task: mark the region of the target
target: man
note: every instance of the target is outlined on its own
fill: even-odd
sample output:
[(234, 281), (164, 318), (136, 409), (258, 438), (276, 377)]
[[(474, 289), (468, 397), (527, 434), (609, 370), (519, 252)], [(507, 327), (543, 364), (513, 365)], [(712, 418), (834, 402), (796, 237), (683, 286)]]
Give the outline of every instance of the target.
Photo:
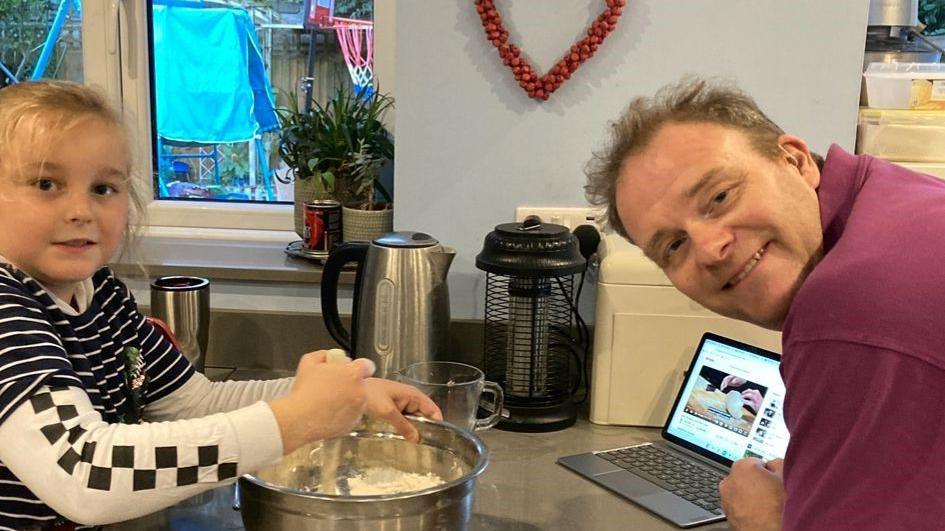
[(839, 530), (940, 529), (945, 523), (945, 400), (945, 260), (945, 183), (868, 156), (854, 156), (833, 145), (824, 159), (810, 151), (803, 139), (785, 133), (762, 112), (752, 99), (736, 89), (699, 80), (688, 80), (665, 88), (653, 98), (636, 98), (613, 128), (612, 144), (589, 163), (587, 193), (592, 203), (606, 206), (611, 227), (642, 248), (681, 292), (715, 312), (783, 332), (782, 374), (787, 388), (785, 419), (792, 438), (784, 461), (739, 460), (719, 487), (726, 513), (734, 529)]

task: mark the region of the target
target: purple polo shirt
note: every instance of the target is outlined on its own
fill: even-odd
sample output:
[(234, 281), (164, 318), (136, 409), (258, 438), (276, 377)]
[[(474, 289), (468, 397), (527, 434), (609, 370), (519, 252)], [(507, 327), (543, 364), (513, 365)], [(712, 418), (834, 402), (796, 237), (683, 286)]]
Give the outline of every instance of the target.
[(785, 460), (786, 501), (783, 530), (910, 530), (945, 529), (945, 182), (868, 156), (854, 156), (833, 145), (827, 155), (818, 191), (826, 255), (802, 286), (790, 308), (783, 330), (782, 374), (787, 388), (784, 416), (792, 437)]

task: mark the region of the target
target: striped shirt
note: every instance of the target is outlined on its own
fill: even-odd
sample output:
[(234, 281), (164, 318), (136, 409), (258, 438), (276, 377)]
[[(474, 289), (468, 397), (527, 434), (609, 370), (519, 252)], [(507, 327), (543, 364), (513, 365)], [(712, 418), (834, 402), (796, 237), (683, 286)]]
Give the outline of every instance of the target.
[[(84, 390), (94, 408), (106, 423), (138, 423), (141, 408), (170, 394), (187, 381), (194, 373), (193, 367), (140, 313), (128, 289), (105, 267), (92, 277), (93, 292), (89, 306), (78, 315), (66, 315), (41, 285), (11, 265), (0, 262), (0, 423), (4, 422), (12, 412), (29, 400), (42, 388), (79, 388)], [(0, 463), (0, 528), (22, 528), (56, 521), (56, 513), (36, 497), (7, 467)], [(142, 373), (147, 385), (134, 390), (131, 381), (136, 369)], [(129, 352), (140, 354), (134, 367), (128, 367)]]

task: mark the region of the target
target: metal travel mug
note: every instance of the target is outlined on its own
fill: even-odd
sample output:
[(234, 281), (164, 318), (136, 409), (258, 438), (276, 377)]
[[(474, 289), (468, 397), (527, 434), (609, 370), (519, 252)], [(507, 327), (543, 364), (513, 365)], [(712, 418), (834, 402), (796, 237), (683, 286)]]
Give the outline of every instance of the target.
[(182, 353), (198, 371), (203, 372), (207, 350), (210, 317), (209, 306), (210, 292), (208, 279), (188, 276), (162, 276), (151, 282), (151, 315), (167, 324), (180, 345)]

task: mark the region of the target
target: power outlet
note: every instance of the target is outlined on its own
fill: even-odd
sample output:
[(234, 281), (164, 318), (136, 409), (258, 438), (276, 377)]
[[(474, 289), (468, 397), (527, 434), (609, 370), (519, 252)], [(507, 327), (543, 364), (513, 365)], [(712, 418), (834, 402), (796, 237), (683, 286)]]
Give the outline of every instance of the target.
[(590, 207), (534, 207), (522, 206), (516, 208), (515, 219), (516, 222), (521, 222), (527, 217), (533, 215), (537, 216), (545, 223), (550, 223), (562, 225), (571, 230), (582, 224), (588, 224), (593, 226), (600, 231), (602, 226), (602, 212), (597, 209)]

